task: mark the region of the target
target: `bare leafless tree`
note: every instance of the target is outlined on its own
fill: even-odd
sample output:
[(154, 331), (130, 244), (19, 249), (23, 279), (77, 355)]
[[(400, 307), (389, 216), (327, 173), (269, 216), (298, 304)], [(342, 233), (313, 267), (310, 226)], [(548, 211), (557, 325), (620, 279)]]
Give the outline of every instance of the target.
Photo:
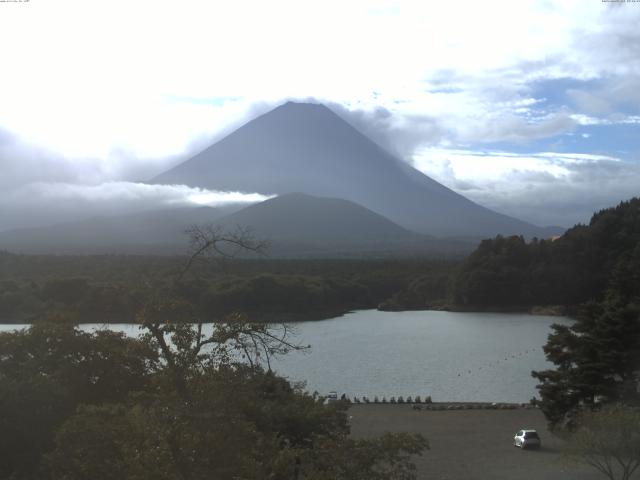
[(189, 257), (183, 269), (178, 277), (178, 281), (182, 280), (185, 274), (190, 271), (195, 261), (199, 259), (218, 260), (235, 258), (240, 254), (249, 252), (264, 255), (268, 247), (268, 242), (256, 238), (250, 228), (238, 226), (233, 230), (226, 230), (221, 226), (209, 224), (210, 225), (193, 225), (184, 232), (189, 236)]
[[(231, 314), (205, 327), (205, 322), (190, 303), (169, 293), (151, 294), (149, 301), (138, 313), (138, 321), (147, 332), (147, 339), (155, 344), (173, 377), (176, 389), (181, 396), (188, 397), (187, 385), (188, 376), (208, 368), (214, 368), (239, 362), (247, 363), (252, 367), (261, 366), (271, 370), (272, 358), (296, 350), (302, 350), (310, 348), (291, 341), (292, 328), (286, 324), (275, 325), (251, 322), (247, 316), (241, 313)], [(238, 227), (230, 232), (213, 225), (200, 226), (194, 225), (185, 232), (189, 235), (189, 256), (185, 266), (178, 276), (178, 282), (190, 271), (198, 259), (218, 260), (235, 258), (242, 253), (250, 252), (264, 254), (268, 243), (256, 239), (250, 229)]]

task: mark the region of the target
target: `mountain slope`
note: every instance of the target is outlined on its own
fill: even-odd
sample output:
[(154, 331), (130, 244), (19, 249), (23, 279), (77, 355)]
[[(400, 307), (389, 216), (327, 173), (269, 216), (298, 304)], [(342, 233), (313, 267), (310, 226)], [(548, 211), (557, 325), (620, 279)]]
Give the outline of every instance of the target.
[(435, 255), (468, 253), (474, 247), (470, 243), (446, 241), (408, 231), (380, 215), (347, 200), (315, 197), (304, 194), (287, 194), (242, 209), (238, 207), (174, 209), (139, 213), (114, 217), (97, 217), (81, 221), (37, 228), (0, 232), (0, 249), (21, 253), (48, 253), (67, 254), (88, 253), (183, 254), (187, 251), (188, 239), (183, 231), (194, 224), (216, 224), (231, 232), (238, 227), (251, 229), (255, 238), (269, 241), (268, 255), (276, 257), (318, 257), (403, 256), (417, 254)]
[(384, 217), (362, 206), (348, 200), (318, 197), (299, 193), (283, 195), (251, 206), (219, 219), (216, 223), (230, 230), (237, 226), (249, 227), (257, 238), (264, 239), (270, 242), (269, 254), (273, 256), (367, 256), (389, 255), (467, 253), (471, 250), (472, 245), (463, 242), (447, 241), (409, 231)]
[(230, 228), (236, 225), (251, 227), (259, 237), (313, 241), (335, 241), (350, 242), (415, 239), (420, 236), (397, 225), (380, 215), (350, 201), (331, 198), (321, 198), (299, 193), (293, 193), (280, 196), (248, 207), (220, 219), (218, 223)]
[(410, 230), (442, 236), (489, 236), (500, 233), (547, 236), (548, 232), (538, 227), (492, 211), (472, 202), (435, 181), (388, 153), (323, 105), (289, 102), (251, 121), (189, 160), (152, 179), (152, 183), (181, 184), (219, 190), (281, 194), (293, 192), (351, 200), (384, 216)]

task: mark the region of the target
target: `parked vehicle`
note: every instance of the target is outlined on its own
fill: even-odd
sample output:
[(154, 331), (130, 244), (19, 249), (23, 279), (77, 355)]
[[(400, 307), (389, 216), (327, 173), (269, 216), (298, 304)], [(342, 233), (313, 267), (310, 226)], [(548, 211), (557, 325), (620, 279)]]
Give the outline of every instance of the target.
[(514, 446), (522, 448), (540, 448), (541, 444), (540, 438), (536, 430), (528, 429), (524, 429), (517, 432), (514, 437)]

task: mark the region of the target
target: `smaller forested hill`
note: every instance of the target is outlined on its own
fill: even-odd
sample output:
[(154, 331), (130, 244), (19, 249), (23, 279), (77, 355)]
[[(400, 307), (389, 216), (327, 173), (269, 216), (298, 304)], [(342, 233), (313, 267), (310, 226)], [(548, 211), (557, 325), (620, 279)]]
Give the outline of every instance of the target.
[(577, 225), (555, 240), (534, 240), (528, 243), (521, 237), (498, 237), (483, 241), (458, 270), (453, 279), (451, 293), (451, 302), (459, 306), (478, 307), (518, 307), (538, 305), (577, 305), (590, 300), (599, 300), (615, 275), (623, 269), (630, 272), (629, 266), (635, 264), (640, 268), (640, 198), (634, 198), (615, 207), (603, 210), (593, 215), (589, 225)]

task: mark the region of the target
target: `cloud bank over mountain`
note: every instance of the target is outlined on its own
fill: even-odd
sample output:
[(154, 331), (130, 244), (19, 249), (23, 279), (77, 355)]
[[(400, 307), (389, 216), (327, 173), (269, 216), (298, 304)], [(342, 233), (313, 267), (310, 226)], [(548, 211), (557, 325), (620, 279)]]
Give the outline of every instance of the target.
[(475, 151), (428, 148), (420, 151), (415, 158), (415, 167), (429, 174), (435, 179), (480, 204), (534, 223), (569, 227), (578, 222), (586, 223), (594, 212), (606, 206), (616, 205), (621, 199), (627, 199), (638, 195), (640, 182), (640, 165), (609, 156), (586, 154), (565, 154), (550, 152), (526, 153), (518, 154), (496, 151)]
[[(57, 2), (32, 2), (25, 8), (6, 8), (0, 20), (0, 41), (12, 47), (3, 54), (4, 75), (0, 87), (0, 188), (35, 182), (65, 182), (88, 184), (117, 181), (140, 182), (181, 162), (243, 123), (288, 99), (322, 101), (374, 140), (403, 159), (419, 163), (424, 148), (440, 149), (444, 159), (464, 149), (481, 161), (482, 168), (495, 169), (508, 157), (513, 173), (508, 184), (539, 198), (540, 211), (531, 217), (529, 198), (486, 187), (475, 199), (501, 211), (543, 223), (585, 221), (580, 209), (566, 209), (562, 218), (543, 212), (557, 212), (558, 203), (544, 203), (550, 189), (574, 192), (568, 202), (579, 201), (581, 192), (596, 188), (606, 206), (621, 199), (628, 189), (612, 187), (616, 181), (638, 181), (640, 110), (640, 12), (637, 4), (571, 0), (540, 2), (535, 0), (439, 3), (385, 0), (344, 2), (330, 1), (304, 6), (294, 1), (219, 3), (188, 1), (177, 3), (140, 2), (97, 5), (64, 0)], [(528, 175), (529, 159), (542, 152), (597, 155), (619, 159), (624, 168), (607, 163), (608, 181), (599, 185), (593, 177), (576, 168), (574, 175), (556, 176), (550, 164), (547, 177)], [(455, 179), (479, 185), (487, 179), (458, 174)], [(595, 204), (586, 196), (584, 212)], [(438, 166), (424, 173), (437, 177)], [(488, 150), (502, 155), (483, 155)]]
[(140, 211), (184, 207), (207, 206), (223, 206), (231, 204), (247, 204), (261, 202), (272, 197), (268, 195), (250, 194), (238, 192), (222, 192), (179, 185), (153, 185), (129, 182), (107, 182), (91, 185), (82, 185), (69, 183), (36, 182), (26, 184), (14, 189), (0, 191), (0, 231), (71, 221), (96, 216), (110, 216)]

